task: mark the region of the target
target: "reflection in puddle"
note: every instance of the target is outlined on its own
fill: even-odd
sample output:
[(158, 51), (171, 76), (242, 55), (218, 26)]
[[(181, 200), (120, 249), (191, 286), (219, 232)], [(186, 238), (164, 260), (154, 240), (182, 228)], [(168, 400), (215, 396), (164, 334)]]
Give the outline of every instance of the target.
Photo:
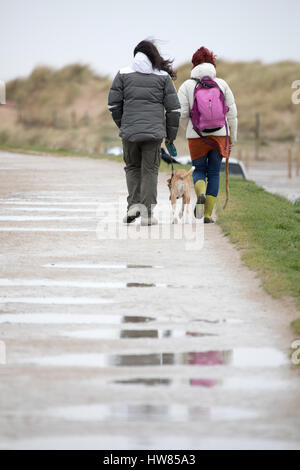
[(134, 378), (132, 379), (116, 380), (112, 382), (112, 383), (124, 385), (137, 385), (150, 386), (167, 385), (171, 385), (173, 381), (172, 379), (164, 378)]
[(198, 332), (191, 332), (184, 329), (149, 329), (145, 330), (123, 329), (102, 329), (83, 330), (79, 331), (62, 332), (61, 335), (73, 338), (82, 339), (89, 339), (91, 340), (104, 339), (108, 340), (113, 339), (124, 339), (128, 338), (132, 339), (147, 338), (154, 338), (158, 339), (169, 338), (182, 338), (187, 336), (194, 337), (218, 336), (210, 333)]
[(132, 385), (155, 386), (171, 386), (176, 384), (194, 386), (198, 386), (206, 388), (211, 388), (221, 384), (220, 380), (202, 378), (194, 379), (188, 379), (152, 378), (134, 378), (130, 379), (116, 380), (111, 383), (122, 385)]
[(63, 269), (147, 269), (151, 268), (160, 269), (164, 266), (153, 265), (149, 265), (127, 264), (106, 264), (86, 263), (53, 263), (44, 265), (44, 267), (47, 267)]
[(158, 317), (136, 316), (127, 316), (108, 314), (79, 314), (51, 313), (44, 312), (46, 313), (20, 314), (0, 314), (0, 323), (29, 324), (111, 324), (134, 323), (148, 323), (156, 320), (165, 321), (169, 321), (169, 317)]
[(157, 320), (160, 321), (168, 321), (171, 319), (168, 317), (160, 316), (156, 317), (138, 316), (121, 316), (121, 322), (119, 323), (141, 323), (153, 321)]
[(209, 319), (201, 318), (199, 319), (195, 319), (192, 321), (197, 322), (201, 322), (211, 324), (227, 323), (232, 324), (240, 324), (244, 322), (241, 319), (235, 318), (214, 319)]
[(221, 381), (213, 379), (190, 379), (190, 385), (193, 386), (198, 386), (202, 387), (211, 388), (221, 383)]
[(217, 365), (228, 364), (231, 360), (232, 351), (208, 351), (206, 352), (193, 352), (189, 353), (187, 364), (198, 365), (204, 365), (208, 366)]
[(126, 283), (126, 287), (130, 288), (131, 287), (169, 287), (165, 284), (161, 284), (147, 283), (131, 282), (127, 282), (129, 283)]
[(272, 348), (237, 348), (233, 350), (196, 352), (170, 353), (136, 354), (122, 354), (118, 355), (98, 354), (64, 354), (56, 356), (50, 356), (21, 359), (21, 363), (31, 363), (43, 366), (60, 367), (93, 367), (97, 368), (114, 367), (134, 367), (180, 365), (213, 366), (229, 364), (234, 367), (277, 367), (289, 363), (288, 357), (280, 351)]
[(128, 264), (125, 266), (129, 269), (137, 269), (141, 268), (142, 269), (147, 268), (145, 269), (152, 268), (156, 268), (160, 269), (164, 267), (163, 266), (147, 265)]
[(70, 406), (45, 410), (45, 414), (52, 417), (75, 421), (104, 421), (108, 420), (135, 421), (139, 421), (182, 422), (200, 421), (204, 419), (208, 419), (214, 421), (233, 421), (257, 418), (259, 414), (252, 410), (236, 408), (216, 407), (209, 408), (198, 406), (190, 406), (182, 404), (114, 404), (96, 404), (92, 405)]
[(213, 337), (218, 336), (217, 334), (204, 332), (196, 332), (186, 331), (186, 335), (188, 336), (195, 337), (204, 337), (208, 336)]
[(100, 354), (65, 354), (57, 356), (47, 356), (24, 359), (21, 359), (21, 362), (37, 364), (42, 366), (61, 367), (95, 367), (99, 368), (110, 367), (138, 367), (153, 366), (176, 365), (190, 365), (207, 366), (227, 364), (231, 361), (232, 351), (207, 351), (205, 352), (164, 353), (142, 354), (114, 355)]

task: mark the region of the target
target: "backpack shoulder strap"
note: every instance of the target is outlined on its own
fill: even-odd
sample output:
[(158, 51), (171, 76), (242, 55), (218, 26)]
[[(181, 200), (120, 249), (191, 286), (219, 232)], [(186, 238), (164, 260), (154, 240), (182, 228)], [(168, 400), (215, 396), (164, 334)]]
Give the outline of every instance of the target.
[(194, 90), (194, 98), (195, 98), (197, 90), (198, 90), (200, 84), (201, 85), (202, 85), (201, 80), (200, 80), (196, 78), (189, 78), (192, 80), (196, 82)]
[(203, 77), (201, 81), (202, 85), (209, 88), (217, 88), (223, 93), (220, 87), (216, 81), (209, 77)]
[(189, 79), (196, 81), (196, 82), (199, 86), (200, 83), (204, 88), (217, 88), (223, 93), (221, 89), (217, 83), (214, 80), (207, 76), (208, 77), (204, 77), (201, 79), (199, 79), (192, 77)]
[(197, 88), (198, 85), (201, 84), (201, 80), (199, 79), (194, 78), (190, 78), (190, 80), (192, 80), (196, 82), (195, 88)]

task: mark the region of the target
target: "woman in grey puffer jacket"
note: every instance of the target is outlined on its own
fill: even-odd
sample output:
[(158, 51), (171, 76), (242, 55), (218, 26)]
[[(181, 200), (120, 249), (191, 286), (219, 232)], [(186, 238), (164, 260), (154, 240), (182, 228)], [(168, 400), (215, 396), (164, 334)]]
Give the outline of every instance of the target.
[(171, 61), (162, 59), (155, 45), (150, 41), (142, 41), (135, 47), (133, 65), (120, 70), (114, 80), (109, 93), (108, 106), (116, 125), (120, 128), (120, 136), (123, 141), (123, 147), (127, 185), (129, 194), (127, 200), (128, 204), (127, 213), (124, 219), (124, 223), (130, 223), (141, 215), (141, 225), (148, 225), (156, 224), (157, 220), (152, 216), (152, 211), (157, 202), (157, 179), (160, 160), (160, 149), (163, 138), (171, 142), (175, 140), (179, 126), (180, 112), (180, 106), (176, 91), (171, 78), (175, 78), (175, 73), (171, 67)]

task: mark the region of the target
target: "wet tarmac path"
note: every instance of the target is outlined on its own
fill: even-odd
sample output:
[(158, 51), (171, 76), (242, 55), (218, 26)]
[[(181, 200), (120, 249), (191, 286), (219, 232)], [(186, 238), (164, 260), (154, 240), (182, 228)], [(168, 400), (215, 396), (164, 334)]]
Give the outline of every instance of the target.
[[(1, 248), (0, 297), (0, 420), (0, 449), (81, 449), (208, 449), (223, 448), (300, 449), (300, 371), (290, 360), (290, 346), (294, 339), (288, 323), (298, 315), (291, 304), (276, 301), (263, 292), (257, 277), (240, 262), (240, 255), (224, 237), (217, 225), (199, 228), (196, 236), (205, 238), (199, 249), (187, 249), (183, 239), (162, 237), (158, 227), (151, 238), (142, 238), (149, 228), (130, 227), (131, 237), (103, 236), (102, 222), (121, 230), (126, 191), (122, 165), (114, 162), (75, 157), (32, 156), (0, 153), (0, 244)], [(160, 174), (159, 200), (169, 205), (165, 174)], [(116, 219), (115, 206), (120, 198), (122, 208)]]

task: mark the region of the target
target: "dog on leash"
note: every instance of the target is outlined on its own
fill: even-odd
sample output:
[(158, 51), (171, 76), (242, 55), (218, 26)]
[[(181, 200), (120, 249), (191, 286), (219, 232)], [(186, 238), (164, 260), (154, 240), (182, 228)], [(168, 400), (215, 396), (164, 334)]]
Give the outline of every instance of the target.
[(188, 217), (189, 211), (189, 207), (191, 196), (191, 186), (192, 188), (190, 177), (194, 170), (194, 166), (188, 171), (181, 169), (174, 172), (172, 170), (172, 176), (167, 181), (170, 193), (170, 197), (172, 208), (172, 223), (177, 223), (178, 219), (176, 213), (176, 207), (177, 199), (182, 198), (182, 207), (179, 213), (179, 218), (184, 220)]

